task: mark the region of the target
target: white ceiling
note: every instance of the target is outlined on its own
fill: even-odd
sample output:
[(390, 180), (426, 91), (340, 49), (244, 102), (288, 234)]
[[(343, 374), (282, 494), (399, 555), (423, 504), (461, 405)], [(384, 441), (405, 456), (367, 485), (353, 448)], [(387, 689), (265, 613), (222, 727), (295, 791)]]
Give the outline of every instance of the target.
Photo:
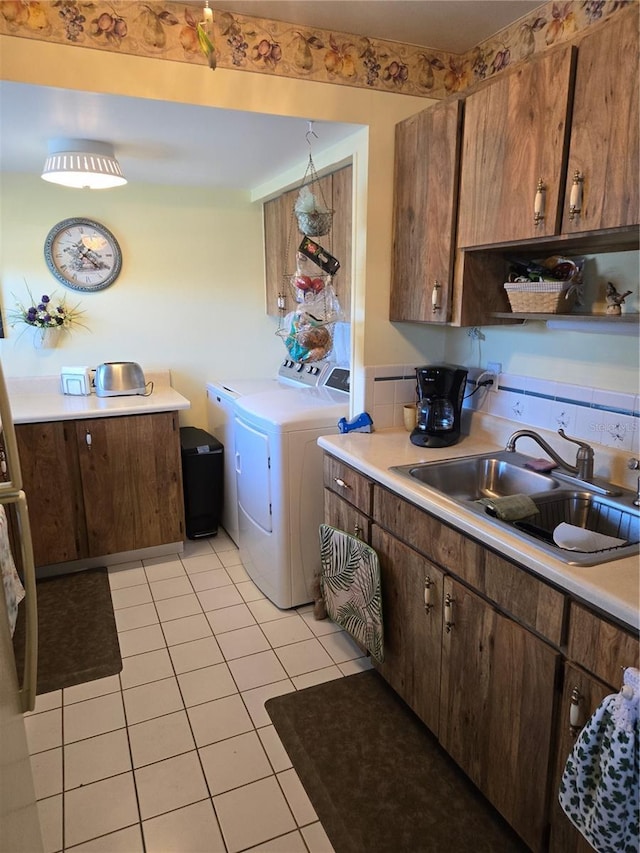
[[(0, 172), (40, 173), (47, 151), (47, 141), (53, 137), (88, 138), (112, 142), (128, 181), (243, 189), (253, 188), (307, 158), (307, 121), (124, 97), (87, 93), (1, 81), (0, 86)], [(418, 44), (445, 51), (463, 52), (540, 5), (529, 0), (223, 0), (210, 0), (210, 6), (233, 12), (338, 31)], [(314, 123), (313, 150), (316, 154), (356, 132), (357, 125)], [(203, 6), (198, 0), (190, 5)]]

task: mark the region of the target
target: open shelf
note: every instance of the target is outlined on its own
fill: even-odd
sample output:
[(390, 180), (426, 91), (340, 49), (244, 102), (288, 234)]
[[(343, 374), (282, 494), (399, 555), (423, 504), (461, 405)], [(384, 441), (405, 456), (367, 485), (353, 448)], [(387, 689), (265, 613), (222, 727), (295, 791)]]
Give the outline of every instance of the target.
[(564, 314), (538, 313), (512, 312), (499, 312), (491, 315), (500, 319), (515, 319), (544, 321), (555, 320), (578, 321), (588, 323), (609, 322), (607, 323), (640, 324), (640, 314), (636, 313), (624, 314), (618, 316), (602, 314), (582, 314), (578, 313)]

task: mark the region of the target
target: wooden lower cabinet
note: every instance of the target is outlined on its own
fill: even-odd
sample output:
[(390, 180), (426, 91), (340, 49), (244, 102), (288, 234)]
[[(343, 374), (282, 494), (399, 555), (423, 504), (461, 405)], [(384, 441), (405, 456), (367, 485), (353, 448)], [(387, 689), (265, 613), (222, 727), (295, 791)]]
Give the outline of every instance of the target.
[(442, 632), (443, 572), (419, 554), (374, 524), (372, 530), (372, 546), (380, 557), (385, 659), (383, 664), (374, 664), (379, 672), (436, 736), (439, 729)]
[[(380, 560), (386, 659), (375, 667), (390, 685), (436, 735), (446, 751), (535, 853), (586, 853), (590, 849), (556, 802), (560, 778), (577, 733), (569, 727), (571, 694), (577, 689), (584, 726), (604, 697), (620, 690), (623, 667), (638, 666), (640, 648), (638, 633), (612, 622), (518, 565), (502, 557), (328, 454), (325, 458), (325, 520), (338, 526), (371, 523), (371, 543)], [(331, 491), (332, 484), (344, 492), (344, 499)]]
[(25, 490), (28, 501), (36, 566), (49, 565), (182, 541), (184, 534), (184, 515), (178, 417), (176, 412), (17, 425), (16, 431)]
[(546, 824), (546, 790), (551, 750), (556, 670), (561, 657), (554, 649), (512, 620), (501, 614), (485, 601), (450, 576), (444, 580), (444, 629), (439, 740), (446, 750), (528, 845), (535, 852), (543, 849)]
[[(551, 820), (550, 853), (592, 853), (593, 849), (566, 816), (558, 801), (559, 786), (566, 761), (573, 748), (581, 727), (585, 725), (604, 698), (614, 692), (611, 688), (570, 663), (566, 663), (564, 673), (564, 686), (561, 707), (557, 723), (557, 745), (556, 752), (557, 760), (551, 790), (550, 816)], [(572, 693), (579, 706), (579, 719), (580, 727), (571, 727), (571, 713)]]
[(71, 421), (60, 421), (17, 425), (15, 429), (25, 492), (27, 496), (35, 565), (39, 566), (76, 560), (88, 555), (82, 494), (74, 426)]
[(356, 536), (365, 542), (370, 543), (371, 525), (370, 519), (351, 504), (328, 489), (324, 489), (324, 518), (327, 523), (336, 528)]

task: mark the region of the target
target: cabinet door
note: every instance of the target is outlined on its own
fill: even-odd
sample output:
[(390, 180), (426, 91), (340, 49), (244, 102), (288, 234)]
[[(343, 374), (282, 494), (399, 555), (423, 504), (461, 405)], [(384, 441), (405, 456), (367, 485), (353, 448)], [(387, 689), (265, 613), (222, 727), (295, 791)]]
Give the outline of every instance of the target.
[(365, 542), (370, 543), (370, 519), (360, 512), (353, 506), (328, 489), (324, 489), (324, 518), (326, 523), (336, 528), (361, 538)]
[(532, 634), (501, 614), (449, 576), (444, 581), (445, 604), (439, 740), (447, 751), (534, 852), (542, 849), (546, 817), (546, 794), (550, 757), (555, 678), (559, 655)]
[[(638, 25), (637, 5), (629, 15), (618, 14), (583, 39), (579, 44), (571, 138), (562, 230), (564, 234), (622, 226), (636, 225), (639, 221), (639, 163)], [(573, 176), (577, 171), (582, 178), (582, 204), (580, 213), (571, 216), (570, 207)]]
[(385, 660), (383, 664), (374, 663), (375, 667), (390, 685), (434, 733), (438, 734), (440, 709), (439, 705), (442, 638), (442, 595), (444, 574), (430, 562), (374, 524), (372, 528), (372, 545), (380, 559), (383, 612)]
[[(591, 678), (581, 670), (567, 663), (565, 667), (564, 689), (560, 714), (558, 719), (557, 750), (557, 759), (551, 795), (551, 828), (550, 853), (590, 853), (593, 849), (567, 817), (558, 802), (558, 795), (560, 782), (566, 761), (582, 728), (605, 697), (614, 691), (603, 683)], [(577, 701), (579, 726), (571, 726), (571, 709), (572, 701)]]
[[(525, 63), (468, 97), (465, 104), (465, 122), (461, 172), (460, 209), (458, 228), (458, 247), (466, 247), (555, 235), (559, 227), (560, 204), (564, 194), (570, 96), (576, 49), (567, 44)], [(534, 216), (537, 183), (541, 178), (546, 188), (545, 217), (536, 226)]]
[(460, 134), (462, 115), (462, 101), (450, 100), (430, 108), (396, 125), (395, 144), (394, 235), (390, 309), (390, 321), (445, 323), (451, 319), (451, 292), (453, 280), (455, 224), (459, 166)]
[(296, 272), (296, 251), (302, 239), (293, 210), (300, 189), (296, 188), (281, 195), (263, 205), (265, 253), (266, 311), (268, 315), (278, 316), (281, 312), (278, 307), (278, 296), (285, 296), (285, 314), (295, 308), (291, 289), (285, 276)]
[[(294, 207), (300, 190), (299, 186), (263, 204), (265, 255), (266, 311), (268, 315), (279, 316), (281, 312), (278, 307), (278, 297), (281, 293), (285, 298), (284, 314), (294, 310), (295, 306), (292, 289), (286, 277), (296, 272), (296, 253), (302, 239), (294, 212)], [(318, 239), (321, 245), (340, 260), (341, 266), (335, 277), (335, 288), (346, 319), (350, 316), (352, 218), (352, 166), (347, 167), (320, 178), (315, 191), (321, 202), (334, 211), (331, 233)]]
[(353, 170), (350, 165), (331, 174), (332, 207), (334, 211), (330, 244), (326, 247), (340, 262), (341, 266), (334, 278), (334, 286), (345, 320), (349, 322), (351, 310), (352, 265), (351, 261), (352, 245), (352, 188)]
[(72, 422), (52, 422), (16, 425), (16, 434), (25, 491), (27, 497), (35, 563), (36, 567), (74, 560), (87, 556), (87, 540), (76, 446), (75, 430)]
[(372, 506), (373, 482), (357, 471), (329, 454), (325, 453), (323, 457), (323, 480), (325, 488), (329, 489), (351, 504), (367, 516), (372, 516)]
[(90, 556), (97, 556), (182, 541), (184, 514), (178, 421), (177, 413), (168, 413), (89, 419), (75, 422), (83, 489)]

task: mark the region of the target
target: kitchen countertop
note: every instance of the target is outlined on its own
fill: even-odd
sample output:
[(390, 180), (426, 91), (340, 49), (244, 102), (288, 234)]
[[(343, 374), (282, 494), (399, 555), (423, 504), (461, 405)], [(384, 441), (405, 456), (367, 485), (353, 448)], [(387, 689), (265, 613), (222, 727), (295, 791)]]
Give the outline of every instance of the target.
[(14, 424), (20, 424), (89, 418), (156, 413), (189, 409), (191, 403), (170, 386), (170, 374), (167, 370), (145, 373), (146, 381), (154, 383), (152, 392), (148, 396), (132, 395), (113, 397), (99, 397), (94, 394), (86, 396), (65, 395), (60, 392), (59, 376), (13, 378), (7, 377), (6, 382)]
[(370, 433), (352, 433), (324, 436), (317, 440), (320, 447), (390, 490), (519, 564), (578, 598), (634, 629), (640, 629), (640, 565), (637, 557), (630, 557), (593, 566), (573, 566), (554, 559), (510, 533), (441, 494), (422, 485), (417, 484), (390, 470), (391, 466), (415, 464), (503, 450), (505, 443), (498, 443), (486, 430), (474, 435), (463, 436), (458, 444), (443, 449), (420, 448), (411, 444), (406, 430), (387, 429)]

